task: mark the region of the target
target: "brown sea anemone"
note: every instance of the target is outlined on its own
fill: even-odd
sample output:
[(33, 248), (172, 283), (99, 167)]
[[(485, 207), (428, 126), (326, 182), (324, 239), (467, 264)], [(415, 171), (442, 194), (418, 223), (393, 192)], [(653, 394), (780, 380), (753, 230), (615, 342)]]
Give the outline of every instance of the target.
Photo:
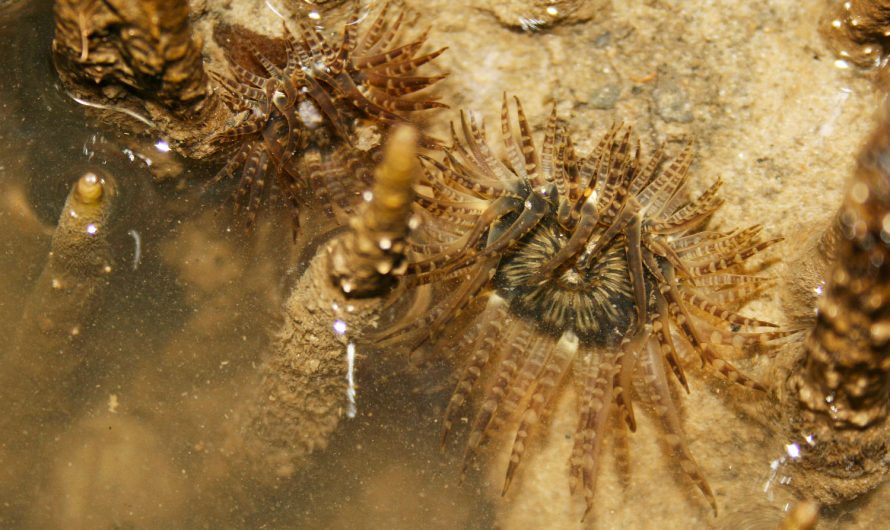
[(372, 168), (372, 163), (361, 164), (366, 153), (340, 147), (353, 145), (355, 120), (367, 119), (384, 126), (408, 122), (407, 113), (446, 106), (423, 95), (414, 94), (438, 82), (443, 76), (417, 76), (416, 70), (442, 53), (445, 48), (421, 55), (428, 34), (423, 34), (404, 45), (398, 39), (405, 18), (404, 9), (386, 3), (367, 30), (359, 38), (360, 2), (354, 2), (354, 8), (339, 43), (332, 43), (317, 26), (310, 24), (305, 16), (294, 17), (295, 33), (284, 27), (284, 63), (278, 64), (249, 42), (243, 43), (263, 72), (257, 73), (247, 64), (229, 63), (234, 79), (212, 72), (211, 76), (225, 91), (224, 97), (232, 108), (240, 113), (238, 123), (215, 135), (215, 141), (241, 144), (212, 182), (236, 176), (239, 180), (234, 196), (235, 210), (246, 213), (246, 225), (250, 228), (274, 185), (290, 207), (295, 230), (297, 226), (299, 205), (310, 191), (331, 203), (340, 203), (345, 190), (360, 190), (365, 183), (354, 176), (356, 164)]
[(573, 490), (584, 494), (588, 512), (592, 506), (601, 444), (614, 413), (631, 432), (636, 426), (632, 400), (635, 379), (663, 425), (664, 438), (685, 474), (698, 486), (716, 512), (715, 496), (687, 447), (666, 369), (688, 390), (677, 342), (687, 343), (705, 365), (728, 380), (758, 390), (763, 388), (724, 359), (720, 350), (785, 336), (774, 324), (736, 314), (726, 306), (761, 289), (769, 280), (744, 273), (744, 262), (781, 239), (762, 239), (760, 226), (723, 232), (702, 228), (721, 204), (719, 179), (698, 197), (688, 201), (684, 188), (693, 156), (690, 144), (663, 170), (660, 150), (644, 164), (639, 144), (628, 127), (613, 126), (588, 157), (579, 157), (554, 110), (546, 126), (542, 150), (536, 149), (529, 125), (517, 98), (518, 135), (514, 134), (506, 96), (500, 117), (507, 161), (499, 160), (486, 143), (485, 130), (472, 115), (460, 114), (461, 140), (456, 132), (442, 162), (425, 157), (424, 193), (417, 200), (429, 219), (417, 233), (406, 283), (416, 287), (429, 285), (446, 293), (422, 313), (421, 304), (375, 337), (381, 345), (406, 341), (413, 347), (443, 331), (461, 312), (482, 306), (456, 350), (468, 357), (447, 409), (443, 432), (443, 443), (457, 413), (480, 381), (487, 381), (469, 435), (467, 457), (471, 457), (493, 432), (509, 422), (517, 425), (504, 487), (505, 492), (522, 458), (532, 429), (548, 415), (565, 378), (570, 377), (578, 391), (579, 416), (570, 463)]

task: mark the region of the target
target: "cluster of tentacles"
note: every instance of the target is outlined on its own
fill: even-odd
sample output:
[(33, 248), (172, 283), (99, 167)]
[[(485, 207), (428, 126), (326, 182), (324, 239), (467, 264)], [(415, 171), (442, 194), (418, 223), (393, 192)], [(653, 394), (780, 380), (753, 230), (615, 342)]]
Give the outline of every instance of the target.
[(298, 225), (298, 208), (303, 194), (310, 191), (332, 206), (335, 213), (345, 209), (349, 214), (350, 196), (357, 195), (367, 183), (354, 176), (356, 165), (370, 167), (369, 154), (353, 148), (355, 119), (367, 119), (384, 126), (409, 121), (403, 113), (446, 106), (441, 103), (413, 94), (434, 84), (445, 76), (416, 76), (415, 71), (441, 54), (445, 48), (426, 54), (419, 54), (426, 41), (426, 33), (401, 46), (397, 42), (405, 17), (404, 9), (385, 5), (362, 37), (358, 37), (360, 2), (356, 2), (338, 45), (332, 45), (318, 27), (309, 23), (307, 16), (298, 16), (293, 19), (298, 28), (296, 35), (284, 25), (284, 64), (277, 64), (259, 49), (250, 47), (250, 54), (263, 73), (255, 73), (247, 64), (229, 63), (234, 80), (212, 72), (211, 77), (225, 89), (224, 99), (242, 116), (239, 123), (215, 136), (214, 141), (242, 143), (236, 153), (219, 172), (212, 183), (238, 175), (239, 181), (234, 196), (235, 210), (245, 212), (247, 225), (251, 226), (274, 186), (290, 206), (295, 231)]
[(443, 148), (444, 161), (423, 158), (425, 173), (417, 205), (429, 218), (416, 233), (407, 283), (419, 291), (439, 289), (431, 308), (417, 302), (403, 318), (374, 337), (382, 345), (406, 341), (414, 347), (439, 333), (463, 311), (482, 306), (455, 350), (469, 354), (445, 415), (443, 444), (458, 412), (489, 367), (495, 367), (471, 427), (464, 466), (489, 436), (507, 422), (518, 422), (504, 488), (505, 492), (522, 458), (533, 426), (546, 417), (565, 377), (570, 373), (578, 392), (579, 418), (570, 463), (573, 491), (583, 492), (589, 512), (592, 505), (601, 443), (613, 413), (627, 429), (636, 430), (631, 387), (643, 388), (666, 434), (664, 438), (684, 471), (716, 510), (715, 498), (687, 447), (667, 378), (667, 368), (688, 389), (676, 339), (688, 344), (702, 362), (730, 381), (755, 389), (763, 388), (725, 361), (718, 350), (785, 336), (773, 324), (740, 315), (724, 307), (733, 301), (750, 297), (769, 281), (742, 271), (744, 261), (780, 240), (761, 240), (759, 226), (724, 233), (701, 228), (723, 202), (717, 195), (721, 180), (690, 201), (683, 190), (693, 155), (689, 145), (663, 171), (661, 150), (645, 163), (629, 127), (613, 126), (588, 157), (579, 157), (555, 109), (547, 124), (541, 152), (536, 149), (529, 125), (517, 98), (518, 135), (514, 134), (506, 96), (500, 117), (507, 161), (497, 158), (486, 142), (484, 129), (472, 115), (460, 114), (461, 140), (452, 129), (452, 147)]

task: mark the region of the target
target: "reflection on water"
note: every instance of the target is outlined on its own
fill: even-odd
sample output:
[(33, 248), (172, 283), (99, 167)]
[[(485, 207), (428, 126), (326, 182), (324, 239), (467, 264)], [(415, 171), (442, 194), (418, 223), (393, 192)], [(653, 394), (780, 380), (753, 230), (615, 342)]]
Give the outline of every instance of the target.
[[(212, 174), (213, 169), (177, 160), (161, 140), (113, 134), (92, 124), (89, 109), (66, 96), (55, 80), (48, 54), (51, 32), (49, 2), (17, 2), (0, 8), (0, 38), (7, 44), (0, 58), (0, 302), (0, 337), (21, 335), (22, 314), (47, 265), (52, 233), (72, 185), (87, 171), (114, 176), (120, 191), (108, 232), (110, 267), (107, 284), (83, 297), (96, 299), (75, 333), (42, 362), (53, 363), (53, 354), (75, 366), (49, 391), (43, 378), (7, 372), (0, 374), (0, 381), (16, 382), (1, 388), (0, 453), (0, 526), (6, 528), (492, 528), (498, 509), (502, 527), (524, 528), (523, 510), (507, 508), (520, 494), (551, 510), (566, 498), (564, 473), (574, 427), (574, 396), (568, 395), (555, 415), (547, 445), (533, 457), (515, 496), (497, 499), (504, 461), (471, 473), (467, 482), (459, 486), (460, 442), (444, 453), (438, 447), (439, 422), (451, 388), (451, 364), (441, 360), (417, 370), (400, 357), (371, 354), (373, 362), (359, 363), (357, 415), (343, 420), (327, 447), (289, 479), (261, 480), (232, 462), (230, 441), (237, 405), (250, 396), (258, 364), (281, 320), (280, 305), (300, 268), (286, 229), (265, 225), (249, 240), (230, 230), (211, 197), (192, 191), (191, 179)], [(627, 504), (643, 513), (679, 514), (659, 526), (690, 527), (705, 523), (725, 528), (774, 528), (793, 499), (782, 486), (794, 451), (726, 403), (732, 400), (712, 391), (699, 371), (685, 413), (695, 419), (689, 437), (714, 456), (702, 463), (726, 513), (714, 520), (705, 508), (689, 520), (680, 515), (699, 508), (686, 483), (674, 479), (664, 451), (647, 440), (630, 439), (630, 470), (608, 460), (598, 486), (602, 503)], [(643, 410), (638, 438), (657, 432)], [(599, 519), (577, 525), (607, 529), (617, 522)], [(5, 359), (16, 344), (9, 338), (0, 349)], [(58, 374), (61, 361), (40, 374)], [(840, 521), (856, 523), (855, 514), (845, 514)], [(25, 339), (17, 349), (36, 347)]]

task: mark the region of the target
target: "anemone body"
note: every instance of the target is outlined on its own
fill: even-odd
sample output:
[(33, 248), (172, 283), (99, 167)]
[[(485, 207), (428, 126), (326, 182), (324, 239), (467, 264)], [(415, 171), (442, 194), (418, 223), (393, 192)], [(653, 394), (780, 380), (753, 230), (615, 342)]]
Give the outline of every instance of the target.
[(211, 77), (224, 88), (226, 101), (241, 115), (240, 122), (215, 136), (217, 141), (240, 144), (213, 182), (237, 176), (238, 183), (234, 198), (236, 212), (244, 212), (249, 229), (274, 185), (290, 207), (295, 230), (298, 223), (299, 206), (308, 191), (317, 196), (341, 219), (352, 213), (350, 199), (368, 184), (373, 163), (369, 153), (353, 148), (356, 121), (363, 118), (384, 126), (410, 121), (404, 115), (413, 111), (443, 107), (441, 103), (414, 95), (445, 76), (414, 76), (418, 68), (436, 58), (444, 49), (425, 54), (419, 54), (426, 41), (426, 33), (406, 44), (397, 43), (406, 13), (386, 3), (364, 35), (359, 39), (360, 3), (355, 1), (353, 13), (345, 26), (340, 44), (332, 44), (322, 31), (303, 16), (293, 17), (298, 29), (295, 35), (284, 25), (285, 63), (277, 64), (259, 50), (248, 45), (254, 68), (232, 61), (230, 67), (234, 79), (211, 72)]
[(497, 158), (486, 142), (485, 130), (472, 115), (461, 114), (460, 126), (442, 160), (424, 158), (425, 176), (417, 204), (426, 221), (415, 234), (407, 281), (412, 287), (437, 289), (444, 294), (429, 308), (418, 305), (375, 338), (382, 344), (405, 341), (413, 347), (440, 334), (463, 311), (479, 308), (456, 350), (468, 356), (445, 415), (443, 443), (458, 412), (481, 381), (486, 381), (468, 438), (468, 459), (497, 430), (509, 424), (515, 433), (504, 486), (505, 492), (521, 461), (534, 426), (546, 418), (565, 379), (570, 378), (578, 391), (578, 422), (570, 464), (572, 490), (584, 495), (588, 511), (592, 507), (601, 443), (615, 414), (624, 428), (635, 430), (632, 386), (643, 387), (652, 409), (663, 425), (664, 438), (684, 473), (695, 483), (716, 512), (715, 497), (687, 447), (670, 386), (670, 374), (685, 387), (687, 383), (677, 346), (681, 341), (720, 376), (753, 389), (763, 389), (721, 357), (720, 350), (784, 336), (773, 324), (739, 315), (724, 306), (761, 289), (768, 280), (744, 273), (743, 262), (779, 240), (761, 240), (759, 226), (723, 233), (702, 228), (723, 201), (717, 196), (720, 180), (691, 201), (683, 191), (693, 154), (689, 145), (663, 169), (661, 150), (645, 163), (629, 128), (613, 126), (589, 156), (579, 157), (555, 111), (547, 122), (542, 148), (538, 152), (521, 106), (516, 99), (519, 134), (514, 134), (506, 95), (501, 115), (506, 161)]

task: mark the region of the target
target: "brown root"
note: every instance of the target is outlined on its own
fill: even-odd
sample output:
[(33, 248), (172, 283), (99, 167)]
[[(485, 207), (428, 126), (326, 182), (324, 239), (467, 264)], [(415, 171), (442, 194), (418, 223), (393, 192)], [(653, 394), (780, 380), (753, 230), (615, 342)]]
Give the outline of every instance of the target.
[(217, 120), (209, 119), (224, 109), (211, 94), (203, 65), (201, 40), (193, 35), (189, 21), (188, 3), (172, 0), (152, 0), (141, 2), (129, 2), (118, 0), (61, 0), (55, 3), (55, 32), (53, 52), (56, 67), (63, 82), (78, 100), (96, 108), (122, 111), (113, 118), (124, 116), (144, 116), (139, 124), (128, 122), (131, 126), (155, 125), (164, 135), (187, 147), (206, 134), (195, 123), (215, 124)]
[(834, 504), (855, 498), (871, 490), (885, 479), (888, 469), (890, 430), (887, 418), (890, 389), (890, 263), (890, 169), (887, 162), (890, 151), (890, 121), (885, 110), (879, 125), (859, 157), (858, 164), (836, 223), (835, 261), (829, 269), (824, 295), (819, 301), (814, 327), (802, 344), (795, 345), (794, 361), (783, 397), (791, 439), (800, 441), (801, 457), (795, 464), (795, 486), (824, 504)]
[(350, 221), (351, 229), (349, 234), (339, 240), (331, 255), (332, 279), (347, 296), (359, 298), (382, 295), (405, 270), (405, 251), (414, 194), (412, 186), (417, 179), (419, 168), (416, 158), (417, 132), (406, 125), (394, 130), (386, 146), (383, 159), (375, 172), (375, 181), (370, 200), (361, 214)]

